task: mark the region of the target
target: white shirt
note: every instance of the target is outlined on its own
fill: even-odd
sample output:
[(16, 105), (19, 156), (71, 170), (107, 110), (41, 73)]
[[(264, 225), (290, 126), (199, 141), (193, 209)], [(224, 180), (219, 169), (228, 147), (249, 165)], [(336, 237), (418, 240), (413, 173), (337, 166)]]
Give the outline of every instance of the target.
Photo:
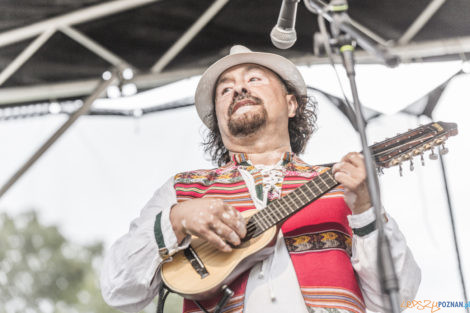
[[(171, 255), (185, 248), (190, 244), (185, 240), (179, 247), (169, 217), (171, 206), (177, 203), (173, 177), (158, 189), (142, 210), (140, 216), (131, 222), (129, 232), (116, 241), (105, 256), (101, 274), (101, 288), (104, 299), (109, 305), (125, 312), (138, 312), (150, 303), (157, 294), (161, 283), (159, 268), (162, 263), (154, 233), (155, 216), (162, 211), (161, 224), (165, 244)], [(275, 246), (262, 252), (270, 254), (267, 258), (253, 267), (249, 276), (245, 296), (244, 313), (263, 312), (307, 312), (297, 280), (295, 272), (283, 240), (278, 240)], [(351, 261), (358, 278), (367, 309), (373, 311), (385, 311), (389, 306), (388, 301), (384, 301), (380, 288), (377, 264), (377, 229), (366, 236), (353, 236)], [(421, 273), (407, 245), (404, 237), (394, 220), (387, 214), (388, 221), (385, 225), (385, 233), (390, 242), (392, 255), (400, 287), (400, 301), (414, 299), (421, 279)], [(360, 214), (348, 216), (350, 228), (362, 228), (375, 220), (375, 212), (370, 209)], [(254, 194), (254, 184), (242, 170), (242, 175), (252, 195)], [(257, 208), (262, 208), (266, 201), (262, 203), (254, 201)]]

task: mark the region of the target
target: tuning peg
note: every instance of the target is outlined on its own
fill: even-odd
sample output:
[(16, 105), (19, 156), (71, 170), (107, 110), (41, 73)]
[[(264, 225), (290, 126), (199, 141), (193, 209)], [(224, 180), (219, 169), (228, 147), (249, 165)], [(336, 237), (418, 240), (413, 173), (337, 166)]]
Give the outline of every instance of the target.
[(424, 166), (425, 166), (425, 162), (423, 154), (423, 152), (421, 152), (420, 155), (421, 165)]
[(431, 154), (429, 155), (429, 159), (433, 160), (437, 160), (438, 159), (438, 155), (436, 153), (435, 155), (434, 148), (435, 147), (431, 148)]
[(439, 151), (440, 154), (443, 155), (447, 154), (449, 151), (449, 150), (446, 146), (445, 148), (445, 143), (443, 143), (440, 148)]
[(410, 171), (414, 171), (414, 164), (412, 159), (410, 159)]
[(399, 163), (399, 172), (401, 178), (403, 176), (403, 172), (402, 163)]

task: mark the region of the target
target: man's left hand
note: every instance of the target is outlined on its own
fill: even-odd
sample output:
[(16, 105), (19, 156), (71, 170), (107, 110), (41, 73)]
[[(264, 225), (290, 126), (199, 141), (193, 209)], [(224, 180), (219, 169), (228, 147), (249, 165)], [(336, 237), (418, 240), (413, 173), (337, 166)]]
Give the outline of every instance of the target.
[(335, 180), (342, 184), (345, 189), (344, 196), (346, 203), (351, 210), (353, 214), (359, 214), (367, 210), (372, 206), (368, 190), (366, 178), (366, 172), (363, 154), (352, 152), (342, 158), (340, 162), (336, 163), (332, 168)]

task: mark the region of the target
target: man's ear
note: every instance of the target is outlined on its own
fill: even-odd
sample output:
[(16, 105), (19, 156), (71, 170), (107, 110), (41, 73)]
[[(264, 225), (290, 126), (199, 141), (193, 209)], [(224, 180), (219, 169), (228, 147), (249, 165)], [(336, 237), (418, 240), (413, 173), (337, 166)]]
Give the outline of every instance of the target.
[(298, 105), (296, 97), (292, 94), (287, 94), (286, 97), (288, 108), (288, 117), (294, 117), (296, 114), (296, 112)]

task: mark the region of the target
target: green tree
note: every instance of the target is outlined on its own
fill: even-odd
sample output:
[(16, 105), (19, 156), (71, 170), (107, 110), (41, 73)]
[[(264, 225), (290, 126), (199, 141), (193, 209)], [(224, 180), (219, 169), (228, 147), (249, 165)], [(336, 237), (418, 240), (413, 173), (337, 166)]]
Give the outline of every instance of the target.
[[(60, 233), (56, 226), (45, 226), (40, 223), (36, 212), (30, 211), (13, 218), (4, 213), (0, 213), (0, 313), (96, 313), (115, 313), (120, 311), (111, 308), (103, 301), (99, 287), (98, 274), (102, 259), (103, 249), (102, 243), (98, 243), (82, 246), (69, 241)], [(165, 312), (177, 313), (181, 311), (181, 298), (173, 295), (168, 298)], [(144, 311), (146, 313), (155, 312), (156, 305), (154, 300)]]

